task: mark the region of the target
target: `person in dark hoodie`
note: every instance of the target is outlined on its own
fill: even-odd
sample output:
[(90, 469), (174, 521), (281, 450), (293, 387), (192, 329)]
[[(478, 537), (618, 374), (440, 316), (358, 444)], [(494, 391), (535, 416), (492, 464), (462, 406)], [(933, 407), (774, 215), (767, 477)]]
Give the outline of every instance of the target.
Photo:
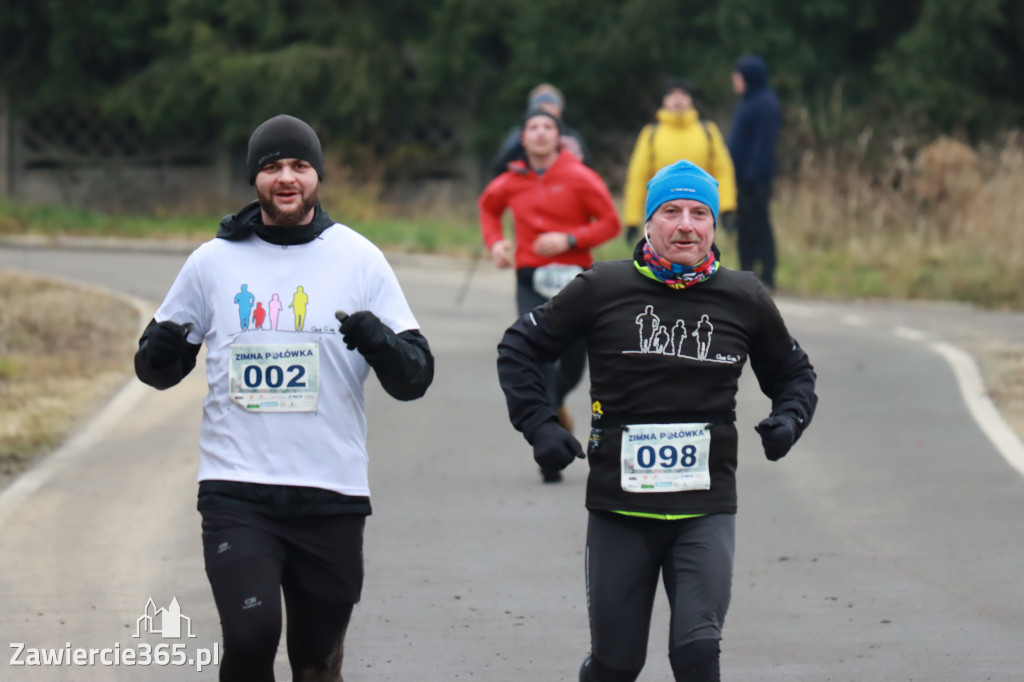
[[(363, 528), (371, 509), (368, 489), (364, 384), (372, 369), (389, 395), (404, 401), (422, 397), (432, 381), (435, 360), (396, 278), (380, 250), (361, 235), (330, 218), (317, 200), (324, 162), (320, 142), (311, 126), (296, 118), (280, 114), (257, 127), (249, 140), (247, 166), (258, 199), (222, 221), (216, 237), (197, 248), (188, 258), (140, 340), (134, 366), (140, 380), (160, 390), (176, 385), (194, 368), (201, 343), (207, 344), (206, 377), (209, 386), (201, 429), (198, 497), (206, 570), (221, 620), (224, 644), (220, 681), (270, 682), (282, 628), (281, 594), (288, 614), (287, 651), (294, 681), (341, 680), (344, 637), (354, 605), (359, 601), (363, 579)], [(249, 319), (262, 305), (273, 312), (269, 328)], [(283, 300), (293, 300), (297, 315), (276, 317)]]
[(776, 250), (769, 209), (773, 183), (776, 171), (776, 150), (781, 124), (781, 111), (778, 99), (769, 86), (769, 71), (764, 59), (756, 55), (746, 55), (739, 58), (732, 76), (733, 90), (742, 97), (735, 111), (728, 140), (728, 147), (733, 160), (737, 184), (737, 211), (738, 251), (741, 269), (756, 272), (769, 291), (775, 288)]

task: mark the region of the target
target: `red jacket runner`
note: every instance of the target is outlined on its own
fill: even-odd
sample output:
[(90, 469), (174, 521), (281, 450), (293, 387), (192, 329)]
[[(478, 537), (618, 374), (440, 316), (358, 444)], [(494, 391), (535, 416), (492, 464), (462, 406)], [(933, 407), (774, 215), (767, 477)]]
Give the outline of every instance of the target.
[[(538, 267), (552, 263), (572, 264), (587, 268), (593, 264), (591, 249), (615, 237), (620, 230), (620, 222), (611, 195), (600, 176), (567, 151), (562, 151), (552, 165), (542, 174), (538, 174), (521, 161), (509, 163), (509, 170), (496, 177), (485, 189), (478, 202), (481, 230), (488, 250), (503, 237), (502, 215), (510, 207), (514, 220), (516, 268)], [(571, 234), (576, 238), (576, 246), (568, 251), (552, 258), (542, 257), (533, 252), (532, 243), (540, 235), (548, 232)]]

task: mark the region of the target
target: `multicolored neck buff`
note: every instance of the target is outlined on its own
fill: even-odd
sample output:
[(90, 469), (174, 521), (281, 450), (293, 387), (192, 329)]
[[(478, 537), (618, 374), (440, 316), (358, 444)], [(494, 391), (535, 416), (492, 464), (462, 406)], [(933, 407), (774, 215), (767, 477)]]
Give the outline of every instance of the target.
[(661, 282), (674, 289), (682, 289), (690, 287), (708, 279), (714, 275), (720, 266), (720, 262), (712, 251), (700, 262), (694, 266), (689, 266), (673, 263), (659, 255), (645, 242), (642, 247), (642, 255), (643, 263), (636, 263), (638, 269), (646, 275)]

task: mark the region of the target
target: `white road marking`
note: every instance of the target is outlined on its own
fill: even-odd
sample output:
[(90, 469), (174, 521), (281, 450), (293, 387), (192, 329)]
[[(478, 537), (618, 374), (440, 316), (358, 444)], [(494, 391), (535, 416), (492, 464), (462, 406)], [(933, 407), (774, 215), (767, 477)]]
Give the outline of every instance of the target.
[(150, 388), (132, 377), (96, 417), (89, 421), (85, 427), (39, 463), (21, 474), (5, 488), (0, 491), (0, 528), (2, 528), (13, 511), (51, 478), (79, 455), (100, 441), (107, 433), (130, 413)]
[(976, 422), (1005, 460), (1022, 475), (1024, 475), (1024, 444), (1002, 417), (989, 397), (976, 363), (968, 353), (945, 342), (932, 342), (928, 347), (945, 359), (952, 368), (967, 407)]
[(911, 328), (901, 326), (897, 326), (894, 330), (894, 334), (898, 337), (913, 341), (923, 341), (927, 339), (927, 333)]

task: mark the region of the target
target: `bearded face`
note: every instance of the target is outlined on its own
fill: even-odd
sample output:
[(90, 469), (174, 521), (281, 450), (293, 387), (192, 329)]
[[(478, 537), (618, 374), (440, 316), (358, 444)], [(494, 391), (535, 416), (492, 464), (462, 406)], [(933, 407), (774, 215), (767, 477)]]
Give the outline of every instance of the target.
[(262, 167), (255, 179), (255, 185), (258, 201), (263, 213), (264, 224), (288, 227), (306, 224), (312, 220), (318, 196), (319, 178), (315, 169), (307, 162), (297, 159), (280, 159), (271, 162)]

